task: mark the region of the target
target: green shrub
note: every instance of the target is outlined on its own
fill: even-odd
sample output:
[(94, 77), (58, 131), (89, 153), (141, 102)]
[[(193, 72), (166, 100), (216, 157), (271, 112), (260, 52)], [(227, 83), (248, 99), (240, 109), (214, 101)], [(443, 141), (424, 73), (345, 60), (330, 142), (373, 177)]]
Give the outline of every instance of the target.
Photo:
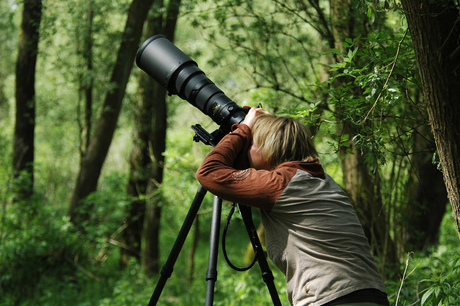
[(389, 280), (386, 283), (391, 305), (460, 305), (460, 245), (458, 239), (458, 235), (450, 209), (447, 210), (442, 223), (439, 240), (439, 245), (433, 247), (427, 252), (409, 253), (407, 257), (404, 273), (396, 274)]
[[(17, 304), (25, 299), (32, 298), (38, 294), (36, 290), (43, 278), (53, 276), (60, 279), (65, 279), (75, 273), (75, 266), (72, 262), (75, 255), (83, 252), (82, 244), (78, 240), (78, 235), (68, 230), (71, 226), (67, 218), (63, 218), (61, 214), (45, 205), (38, 199), (34, 199), (29, 203), (16, 203), (5, 206), (2, 212), (2, 224), (0, 228), (0, 295), (5, 305)], [(30, 214), (24, 213), (28, 206)]]
[(453, 260), (452, 268), (448, 271), (446, 275), (435, 276), (431, 279), (423, 280), (430, 285), (425, 291), (422, 297), (421, 302), (422, 305), (460, 305), (460, 257)]

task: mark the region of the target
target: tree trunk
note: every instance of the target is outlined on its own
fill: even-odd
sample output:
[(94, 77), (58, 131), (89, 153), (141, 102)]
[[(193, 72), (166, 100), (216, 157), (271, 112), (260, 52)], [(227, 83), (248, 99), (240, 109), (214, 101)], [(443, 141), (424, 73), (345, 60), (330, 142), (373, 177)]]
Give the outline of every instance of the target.
[[(348, 146), (343, 148), (339, 153), (342, 160), (343, 180), (344, 185), (349, 197), (355, 208), (358, 216), (362, 224), (370, 245), (372, 253), (380, 259), (382, 269), (386, 263), (393, 265), (397, 263), (398, 259), (394, 243), (389, 233), (390, 230), (383, 207), (382, 197), (380, 191), (381, 185), (379, 172), (372, 173), (365, 162), (363, 154), (356, 149), (354, 141), (352, 139), (356, 133), (350, 123), (344, 123), (342, 134), (349, 135)], [(350, 150), (354, 153), (350, 154)]]
[(81, 205), (81, 200), (96, 190), (99, 177), (115, 130), (123, 99), (126, 87), (139, 43), (144, 21), (154, 0), (133, 0), (129, 9), (124, 32), (111, 78), (111, 83), (115, 85), (113, 90), (109, 91), (105, 99), (101, 114), (95, 128), (94, 134), (89, 145), (88, 150), (82, 162), (71, 201), (68, 213), (73, 223), (78, 225), (82, 220), (77, 219), (78, 215), (76, 209)]
[(42, 12), (42, 0), (25, 0), (19, 40), (19, 50), (16, 65), (16, 116), (13, 151), (13, 167), (14, 175), (17, 179), (20, 175), (23, 180), (18, 183), (15, 192), (15, 200), (27, 199), (33, 194), (34, 174), (34, 142), (35, 120), (35, 73), (38, 50), (39, 34), (39, 30)]
[[(83, 31), (83, 57), (86, 67), (85, 66), (86, 71), (82, 75), (80, 82), (80, 91), (84, 97), (84, 121), (81, 125), (81, 134), (80, 151), (81, 163), (84, 159), (88, 149), (91, 137), (93, 98), (94, 77), (92, 72), (93, 68), (93, 32), (94, 10), (94, 0), (88, 0), (88, 7), (86, 11), (86, 16), (85, 31)], [(84, 77), (85, 74), (90, 77)]]
[[(166, 144), (167, 113), (166, 108), (166, 90), (145, 73), (141, 73), (139, 79), (139, 103), (136, 115), (133, 148), (130, 159), (130, 177), (127, 189), (127, 194), (135, 198), (130, 205), (127, 220), (128, 225), (123, 234), (124, 243), (136, 251), (130, 252), (122, 249), (121, 265), (126, 266), (129, 256), (133, 256), (140, 260), (143, 231), (145, 222), (145, 241), (143, 251), (143, 266), (146, 271), (155, 273), (159, 272), (159, 235), (161, 211), (161, 196), (159, 187), (163, 179), (164, 155)], [(180, 1), (169, 1), (165, 19), (160, 11), (163, 7), (163, 1), (157, 1), (154, 6), (155, 11), (148, 20), (147, 34), (151, 35), (155, 33), (164, 33), (169, 40), (173, 41), (176, 22), (178, 17)]]
[(139, 76), (138, 105), (135, 111), (133, 145), (129, 161), (130, 171), (129, 179), (127, 187), (127, 194), (133, 199), (128, 208), (128, 214), (126, 220), (127, 227), (123, 232), (122, 239), (124, 244), (130, 246), (130, 249), (136, 251), (132, 252), (126, 249), (121, 249), (120, 263), (123, 267), (127, 265), (130, 256), (135, 257), (140, 263), (141, 253), (141, 245), (146, 205), (145, 201), (148, 181), (150, 176), (150, 169), (152, 166), (152, 159), (150, 150), (151, 146), (150, 139), (154, 132), (152, 121), (154, 117), (154, 102), (152, 98), (152, 89), (154, 85), (148, 75), (141, 73)]
[(411, 164), (413, 167), (413, 174), (408, 187), (409, 194), (407, 210), (405, 219), (407, 223), (405, 230), (404, 245), (406, 251), (422, 251), (426, 250), (428, 246), (436, 244), (438, 240), (439, 229), (446, 210), (447, 198), (447, 193), (445, 185), (443, 181), (442, 173), (432, 161), (432, 156), (436, 149), (431, 131), (429, 125), (424, 125), (417, 129), (414, 135), (414, 148), (415, 152), (411, 156)]
[[(145, 230), (144, 241), (145, 243), (142, 254), (143, 258), (142, 264), (144, 271), (154, 273), (159, 273), (159, 240), (162, 198), (159, 188), (163, 180), (164, 158), (164, 153), (166, 145), (166, 129), (167, 125), (166, 98), (166, 91), (159, 83), (155, 82), (152, 86), (153, 92), (152, 101), (154, 101), (154, 126), (153, 124), (154, 132), (150, 135), (149, 142), (151, 145), (151, 151), (152, 163), (150, 171), (150, 178), (147, 185), (147, 192)], [(166, 19), (163, 23), (162, 29), (164, 34), (170, 41), (174, 41), (174, 36), (181, 0), (171, 0), (168, 5)]]
[(424, 95), (426, 100), (428, 113), (442, 168), (444, 180), (456, 223), (460, 239), (460, 104), (458, 103), (460, 95), (460, 44), (458, 39), (460, 35), (459, 12), (454, 1), (446, 0), (442, 1), (416, 0), (402, 0), (402, 2), (412, 39), (422, 82)]
[[(133, 142), (133, 146), (129, 162), (130, 168), (130, 174), (127, 189), (127, 194), (133, 198), (128, 208), (128, 215), (126, 219), (127, 227), (123, 233), (122, 239), (125, 244), (131, 247), (136, 252), (131, 252), (124, 249), (121, 250), (120, 264), (125, 267), (128, 262), (130, 256), (134, 256), (140, 263), (141, 255), (141, 249), (146, 206), (146, 198), (152, 196), (147, 191), (152, 172), (152, 167), (158, 167), (163, 161), (161, 154), (164, 150), (160, 154), (160, 160), (157, 159), (158, 156), (153, 153), (154, 148), (165, 148), (165, 135), (157, 135), (156, 131), (157, 125), (156, 116), (160, 116), (166, 118), (165, 106), (164, 90), (158, 94), (154, 94), (159, 90), (161, 90), (152, 78), (144, 73), (140, 73), (139, 77), (138, 102), (138, 106), (136, 110)], [(151, 31), (151, 26), (153, 21), (149, 18), (148, 23), (148, 33), (154, 33), (158, 31)], [(162, 97), (158, 101), (158, 96)], [(161, 183), (162, 179), (157, 183)]]

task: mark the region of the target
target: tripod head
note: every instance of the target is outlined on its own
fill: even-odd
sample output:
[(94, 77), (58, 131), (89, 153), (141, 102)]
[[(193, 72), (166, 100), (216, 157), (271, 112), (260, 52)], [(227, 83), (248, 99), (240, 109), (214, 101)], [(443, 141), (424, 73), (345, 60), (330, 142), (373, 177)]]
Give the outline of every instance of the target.
[(200, 141), (206, 145), (215, 146), (218, 144), (221, 139), (225, 136), (226, 132), (226, 131), (221, 128), (220, 128), (216, 130), (210, 134), (199, 124), (195, 124), (197, 125), (192, 125), (191, 128), (195, 131), (195, 135), (193, 139), (196, 142), (200, 142)]

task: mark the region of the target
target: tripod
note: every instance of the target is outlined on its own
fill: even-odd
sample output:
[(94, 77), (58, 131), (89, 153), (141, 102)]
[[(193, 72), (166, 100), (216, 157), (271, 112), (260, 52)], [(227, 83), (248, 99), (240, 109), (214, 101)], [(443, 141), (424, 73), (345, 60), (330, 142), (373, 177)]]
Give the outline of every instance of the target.
[[(148, 306), (156, 305), (167, 280), (172, 274), (174, 265), (182, 248), (204, 198), (207, 192), (205, 188), (200, 185), (185, 219), (170, 253), (167, 260), (160, 273), (160, 277)], [(218, 250), (222, 205), (222, 199), (214, 195), (212, 220), (210, 238), (210, 245), (208, 263), (208, 267), (206, 275), (207, 286), (206, 295), (206, 305), (209, 306), (213, 305), (214, 297), (214, 289), (217, 278), (217, 266)], [(256, 258), (262, 273), (262, 277), (268, 288), (274, 306), (275, 305), (281, 305), (281, 303), (274, 284), (274, 278), (266, 259), (259, 239), (253, 221), (250, 207), (241, 205), (238, 206), (253, 247)], [(214, 144), (210, 135), (198, 125), (192, 127), (196, 132), (194, 141), (202, 141), (206, 144)]]

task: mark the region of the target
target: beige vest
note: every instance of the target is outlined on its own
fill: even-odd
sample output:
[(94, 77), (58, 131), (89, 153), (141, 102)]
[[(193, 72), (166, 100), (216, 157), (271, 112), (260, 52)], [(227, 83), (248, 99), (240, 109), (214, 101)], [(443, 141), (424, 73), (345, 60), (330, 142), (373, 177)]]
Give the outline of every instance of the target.
[(321, 305), (358, 290), (373, 288), (385, 292), (384, 284), (369, 250), (368, 242), (355, 212), (343, 190), (338, 186), (330, 176), (326, 175), (326, 179), (317, 178), (302, 170), (298, 170), (280, 196), (270, 212), (261, 210), (262, 221), (265, 228), (267, 248), (269, 257), (286, 276), (288, 298), (291, 305)]

